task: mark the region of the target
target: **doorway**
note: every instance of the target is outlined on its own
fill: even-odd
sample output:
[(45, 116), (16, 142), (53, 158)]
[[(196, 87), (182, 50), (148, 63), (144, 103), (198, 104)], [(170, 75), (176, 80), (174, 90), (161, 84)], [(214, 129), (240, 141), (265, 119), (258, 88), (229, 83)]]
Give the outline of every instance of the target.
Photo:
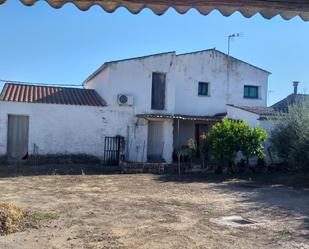
[(7, 147), (7, 156), (11, 159), (20, 160), (26, 158), (28, 154), (29, 126), (29, 116), (13, 115), (8, 115), (8, 126)]
[(164, 142), (163, 129), (163, 122), (161, 121), (149, 121), (148, 124), (148, 133), (147, 154), (147, 160), (150, 161), (162, 161), (163, 159)]

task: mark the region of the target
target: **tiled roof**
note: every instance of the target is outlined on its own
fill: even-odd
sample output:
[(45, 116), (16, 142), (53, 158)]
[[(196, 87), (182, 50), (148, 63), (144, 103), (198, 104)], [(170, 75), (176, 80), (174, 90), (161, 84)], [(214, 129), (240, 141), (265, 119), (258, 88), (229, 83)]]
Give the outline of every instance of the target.
[(106, 105), (104, 101), (98, 94), (95, 90), (91, 89), (68, 88), (64, 87), (56, 87), (36, 85), (17, 84), (11, 83), (6, 83), (4, 86), (0, 96), (0, 101), (7, 101), (22, 102), (33, 103), (56, 104), (70, 105), (91, 106), (104, 106)]
[(253, 113), (263, 117), (268, 116), (273, 116), (278, 114), (274, 109), (270, 107), (252, 106), (242, 106), (230, 105), (229, 103), (229, 107), (230, 106)]
[[(112, 0), (46, 0), (49, 4), (51, 6), (55, 8), (60, 8), (67, 3), (72, 3), (80, 9), (85, 11), (96, 4), (108, 12), (113, 12), (120, 7), (124, 7), (132, 13), (137, 14), (145, 8), (150, 8), (156, 15), (161, 15), (167, 11), (171, 7), (175, 9), (178, 13), (183, 14), (192, 8), (196, 9), (202, 14), (206, 15), (214, 10), (218, 10), (223, 16), (229, 16), (238, 10), (244, 17), (250, 17), (258, 13), (259, 13), (265, 18), (270, 19), (277, 15), (281, 15), (286, 20), (290, 19), (296, 16), (300, 16), (304, 20), (309, 20), (309, 5), (308, 0), (230, 0), (158, 0)], [(26, 5), (32, 5), (40, 0), (20, 0)], [(5, 2), (7, 0), (0, 0), (0, 4)]]
[(291, 94), (287, 96), (287, 97), (276, 103), (271, 106), (273, 109), (279, 112), (283, 112), (287, 113), (288, 111), (288, 106), (291, 105), (295, 104), (297, 101), (301, 101), (303, 99), (308, 99), (309, 101), (309, 95), (307, 94)]

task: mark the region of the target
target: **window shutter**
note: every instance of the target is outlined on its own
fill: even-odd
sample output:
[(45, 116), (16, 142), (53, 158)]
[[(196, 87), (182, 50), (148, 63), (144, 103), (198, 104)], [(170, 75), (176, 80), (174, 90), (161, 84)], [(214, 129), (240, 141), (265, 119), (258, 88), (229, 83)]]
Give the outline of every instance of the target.
[(157, 110), (164, 110), (165, 108), (165, 101), (166, 81), (166, 75), (163, 73), (153, 73), (152, 76), (152, 95), (151, 108)]

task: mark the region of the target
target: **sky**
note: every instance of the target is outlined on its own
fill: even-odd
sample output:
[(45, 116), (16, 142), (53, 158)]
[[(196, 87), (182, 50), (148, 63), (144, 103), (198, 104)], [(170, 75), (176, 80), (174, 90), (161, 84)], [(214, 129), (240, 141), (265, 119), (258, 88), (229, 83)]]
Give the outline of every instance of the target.
[(293, 91), (292, 81), (300, 81), (299, 92), (304, 93), (309, 93), (309, 22), (304, 22), (298, 16), (287, 22), (278, 16), (270, 20), (266, 20), (258, 14), (250, 18), (243, 17), (240, 13), (236, 13), (229, 17), (225, 17), (215, 10), (205, 17), (193, 9), (183, 15), (170, 8), (163, 16), (157, 16), (150, 9), (145, 9), (137, 15), (132, 14), (123, 8), (119, 8), (113, 13), (108, 13), (96, 6), (85, 12), (79, 10), (71, 3), (65, 5), (60, 9), (53, 9), (46, 2), (40, 1), (30, 8), (15, 0), (9, 0), (0, 7), (0, 79), (4, 79), (31, 82), (41, 82), (74, 85), (79, 85), (96, 69), (106, 61), (121, 59), (169, 51), (174, 51), (182, 53), (212, 48), (227, 52), (227, 35), (239, 32), (244, 35), (231, 43), (231, 55), (245, 61), (272, 72), (269, 81), (268, 103), (269, 105), (285, 97)]

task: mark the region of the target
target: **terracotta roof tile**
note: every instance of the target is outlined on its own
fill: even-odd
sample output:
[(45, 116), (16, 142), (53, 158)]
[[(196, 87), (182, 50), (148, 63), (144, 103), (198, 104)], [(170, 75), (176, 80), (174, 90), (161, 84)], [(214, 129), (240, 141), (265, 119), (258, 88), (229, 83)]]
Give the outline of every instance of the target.
[(6, 83), (4, 86), (0, 96), (0, 101), (7, 101), (22, 102), (33, 103), (56, 104), (70, 105), (91, 106), (104, 106), (106, 105), (105, 101), (101, 98), (95, 90), (91, 89), (82, 89), (76, 88), (58, 87), (35, 85), (18, 84), (12, 83)]

